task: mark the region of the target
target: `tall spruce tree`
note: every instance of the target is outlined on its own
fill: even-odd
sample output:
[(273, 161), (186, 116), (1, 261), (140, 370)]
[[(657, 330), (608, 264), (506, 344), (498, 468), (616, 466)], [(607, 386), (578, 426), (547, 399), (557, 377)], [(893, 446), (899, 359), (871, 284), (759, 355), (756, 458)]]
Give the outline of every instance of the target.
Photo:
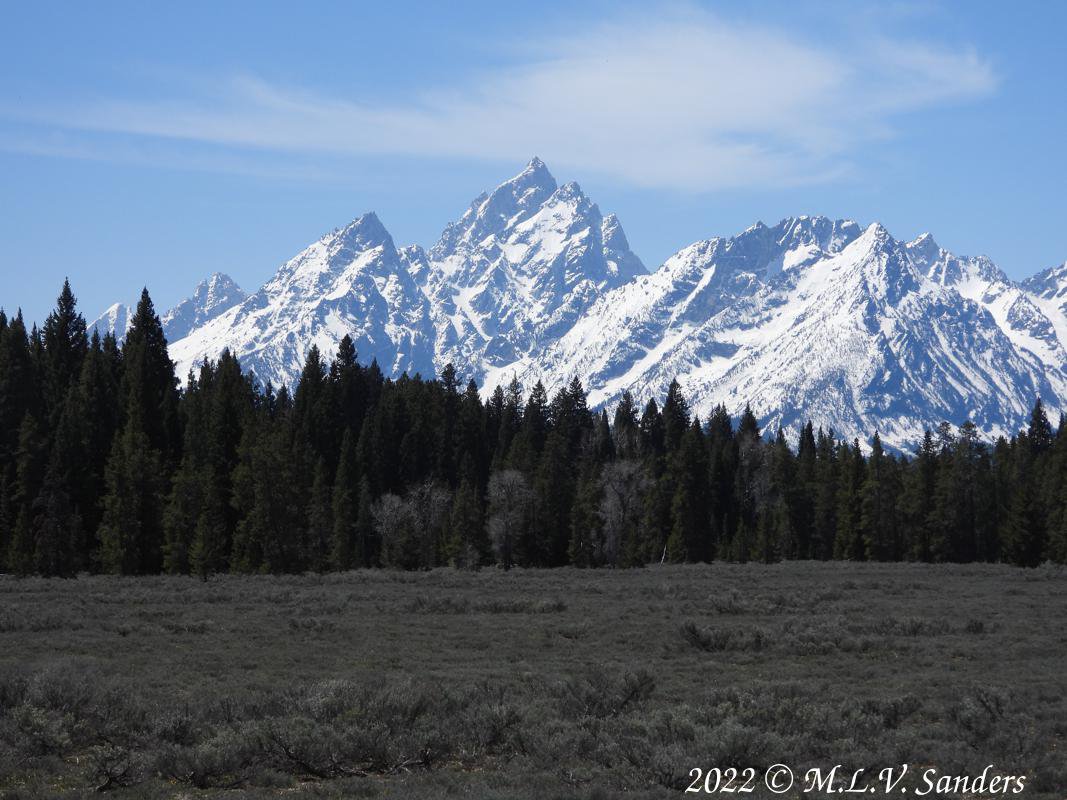
[(88, 348), (88, 341), (85, 320), (76, 307), (76, 301), (68, 280), (65, 280), (55, 308), (48, 316), (42, 330), (42, 338), (44, 346), (44, 371), (45, 395), (49, 421), (53, 426), (57, 425), (72, 384), (78, 379)]
[(684, 433), (672, 458), (670, 481), (675, 486), (671, 503), (671, 531), (666, 544), (668, 560), (679, 562), (684, 561), (709, 561), (712, 553), (707, 479), (708, 473), (707, 450), (699, 420), (693, 420)]

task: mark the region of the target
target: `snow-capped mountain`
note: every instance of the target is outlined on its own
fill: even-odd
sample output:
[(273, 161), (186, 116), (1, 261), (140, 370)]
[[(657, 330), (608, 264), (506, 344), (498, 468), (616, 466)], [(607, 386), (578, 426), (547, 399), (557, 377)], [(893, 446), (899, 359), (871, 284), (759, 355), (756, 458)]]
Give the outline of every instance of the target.
[(574, 182), (559, 187), (543, 162), (535, 158), (516, 176), (475, 199), (461, 218), (447, 226), (438, 243), (427, 252), (417, 245), (399, 249), (373, 213), (327, 235), (285, 264), (261, 290), (211, 320), (192, 326), (188, 335), (172, 341), (170, 352), (183, 376), (190, 367), (228, 347), (265, 382), (293, 384), (313, 342), (328, 357), (346, 333), (352, 335), (361, 361), (376, 359), (385, 373), (418, 372), (429, 375), (452, 361), (461, 374), (481, 380), (489, 368), (509, 364), (538, 352), (568, 330), (596, 298), (646, 272), (642, 263), (631, 251), (621, 226), (613, 214), (605, 217)]
[[(243, 301), (248, 296), (228, 275), (217, 272), (196, 286), (192, 295), (161, 315), (161, 320), (166, 338), (171, 342), (185, 337), (195, 329), (207, 323), (226, 310)], [(88, 330), (97, 329), (102, 335), (108, 332), (113, 333), (119, 342), (123, 341), (136, 309), (135, 305), (116, 303), (88, 325)]]
[(938, 248), (929, 237), (902, 244), (877, 223), (862, 230), (855, 222), (802, 217), (769, 228), (759, 223), (735, 238), (700, 241), (668, 260), (658, 271), (602, 297), (572, 329), (538, 357), (505, 368), (489, 376), (493, 384), (512, 371), (526, 384), (537, 378), (556, 388), (576, 374), (588, 383), (592, 403), (612, 405), (627, 389), (640, 398), (661, 397), (672, 379), (677, 378), (698, 413), (706, 414), (720, 401), (735, 415), (750, 401), (765, 426), (795, 429), (808, 419), (846, 436), (865, 440), (877, 430), (889, 444), (904, 448), (924, 426), (970, 418), (987, 433), (1011, 432), (1022, 423), (1038, 395), (1057, 410), (1067, 388), (1063, 343), (1042, 333), (1055, 329), (1022, 289), (1009, 281), (987, 259), (959, 259)]
[(437, 338), (437, 364), (454, 363), (457, 368), (481, 381), (486, 370), (532, 355), (571, 328), (584, 311), (605, 292), (625, 284), (647, 271), (631, 249), (615, 215), (604, 216), (573, 181), (559, 187), (543, 162), (535, 157), (521, 173), (475, 200), (459, 220), (448, 225), (439, 240), (427, 253), (412, 247), (404, 253), (417, 280), (431, 302)]
[(430, 317), (430, 303), (414, 280), (388, 232), (374, 214), (369, 212), (345, 227), (329, 233), (284, 264), (260, 290), (171, 345), (170, 352), (182, 376), (205, 358), (213, 358), (228, 347), (246, 367), (254, 370), (261, 381), (291, 385), (299, 375), (310, 347), (317, 344), (326, 359), (332, 356), (344, 334), (352, 336), (360, 359), (369, 362), (375, 358), (386, 374), (415, 373), (433, 375), (435, 333)]
[[(352, 335), (361, 361), (376, 359), (386, 374), (434, 373), (450, 362), (488, 391), (517, 377), (527, 390), (540, 378), (551, 392), (578, 376), (589, 390), (591, 404), (611, 406), (628, 390), (640, 401), (662, 397), (672, 379), (678, 378), (696, 413), (705, 416), (720, 402), (736, 415), (750, 402), (765, 427), (795, 429), (808, 419), (842, 437), (866, 440), (877, 430), (888, 445), (906, 449), (924, 427), (972, 419), (986, 435), (1012, 432), (1023, 425), (1036, 396), (1054, 413), (1067, 407), (1067, 263), (1016, 284), (987, 258), (957, 256), (939, 247), (928, 233), (909, 242), (895, 240), (882, 226), (816, 217), (789, 218), (770, 228), (760, 222), (737, 236), (706, 239), (685, 247), (650, 275), (632, 252), (615, 215), (604, 216), (575, 183), (559, 184), (536, 157), (518, 175), (477, 198), (428, 251), (416, 245), (399, 248), (373, 213), (332, 232), (290, 260), (255, 294), (245, 297), (235, 285), (211, 281), (164, 317), (171, 332), (171, 354), (182, 373), (228, 346), (264, 382), (293, 384), (313, 343), (329, 358), (344, 334)], [(116, 305), (97, 323), (124, 331), (129, 310)]]
[(196, 329), (208, 323), (225, 311), (242, 302), (247, 298), (247, 294), (227, 275), (216, 272), (206, 280), (197, 285), (192, 296), (166, 312), (161, 318), (168, 341), (176, 341), (187, 336)]
[(124, 339), (131, 320), (136, 310), (128, 304), (120, 303), (115, 303), (87, 325), (87, 329), (90, 334), (95, 330), (99, 332), (101, 337), (108, 333), (114, 334), (117, 340), (121, 343)]

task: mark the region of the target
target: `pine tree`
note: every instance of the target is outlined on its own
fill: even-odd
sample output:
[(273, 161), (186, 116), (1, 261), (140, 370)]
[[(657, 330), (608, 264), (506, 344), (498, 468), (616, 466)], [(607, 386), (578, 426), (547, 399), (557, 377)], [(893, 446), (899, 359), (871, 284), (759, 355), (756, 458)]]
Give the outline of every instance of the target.
[(200, 380), (191, 374), (181, 404), (185, 424), (182, 459), (171, 481), (171, 488), (163, 516), (164, 546), (164, 569), (171, 574), (187, 574), (191, 568), (191, 553), (201, 513), (204, 508), (209, 484), (205, 472), (210, 469), (207, 455), (210, 432), (207, 419), (208, 394), (213, 380), (213, 367), (207, 362), (200, 370)]
[(865, 475), (865, 462), (857, 440), (851, 447), (846, 443), (842, 443), (839, 449), (840, 474), (841, 478), (838, 488), (837, 503), (837, 526), (833, 549), (834, 558), (846, 560), (863, 560), (866, 552), (863, 539), (861, 498)]
[(302, 545), (306, 540), (307, 508), (303, 476), (307, 474), (305, 451), (298, 437), (294, 437), (288, 410), (272, 422), (249, 428), (242, 441), (240, 461), (234, 477), (234, 500), (242, 516), (234, 535), (233, 556), (234, 566), (238, 571), (279, 573), (303, 571), (304, 567)]
[(437, 481), (452, 488), (458, 484), (458, 463), (456, 458), (457, 440), (461, 402), (457, 374), (453, 365), (449, 363), (442, 369), (439, 381), (440, 389), (440, 409), (437, 423), (434, 427), (436, 457), (434, 467), (434, 476)]
[(173, 477), (170, 495), (164, 513), (164, 558), (163, 567), (166, 572), (173, 574), (188, 574), (191, 569), (190, 553), (196, 533), (199, 516), (204, 504), (203, 488), (204, 482), (204, 474), (184, 464)]
[(76, 309), (76, 301), (68, 280), (65, 280), (54, 310), (49, 314), (42, 331), (45, 360), (44, 366), (46, 403), (50, 421), (53, 426), (57, 424), (72, 385), (78, 379), (88, 348), (85, 319)]
[(493, 452), (492, 469), (502, 469), (507, 466), (513, 447), (523, 425), (523, 399), (520, 384), (513, 377), (505, 391), (501, 390), (499, 398), (495, 392), (490, 407), (490, 413), (498, 413), (500, 419), (496, 425), (496, 439)]
[(750, 437), (756, 439), (760, 438), (760, 431), (757, 419), (751, 409), (750, 405), (746, 404), (737, 431), (739, 437)]
[(46, 435), (43, 427), (34, 414), (27, 411), (18, 430), (17, 447), (15, 452), (16, 478), (14, 495), (15, 515), (15, 526), (12, 534), (7, 561), (12, 570), (19, 574), (32, 574), (36, 565), (36, 544), (33, 527), (34, 502), (38, 495), (47, 465)]
[(446, 560), (456, 567), (470, 569), (477, 568), (486, 562), (489, 555), (489, 543), (486, 535), (481, 506), (474, 486), (471, 481), (464, 479), (460, 484), (453, 501), (449, 519), (449, 533), (446, 549)]
[(520, 542), (521, 563), (528, 566), (558, 566), (566, 563), (571, 531), (571, 513), (575, 488), (575, 477), (572, 473), (573, 466), (567, 440), (562, 432), (553, 430), (548, 437), (538, 466), (534, 483), (535, 500), (534, 509), (534, 524), (529, 532), (529, 536)]
[(612, 427), (612, 432), (615, 442), (615, 449), (619, 458), (628, 459), (634, 459), (638, 457), (640, 452), (640, 431), (638, 426), (637, 407), (632, 394), (627, 390), (623, 394), (615, 410)]
[(580, 567), (594, 567), (600, 564), (604, 550), (603, 523), (599, 510), (602, 498), (602, 490), (600, 480), (600, 470), (595, 460), (590, 459), (584, 463), (577, 484), (571, 515), (571, 529), (567, 555), (570, 564)]
[(774, 443), (768, 450), (768, 472), (766, 496), (759, 511), (756, 533), (755, 554), (766, 563), (773, 563), (785, 558), (796, 558), (798, 550), (796, 512), (798, 488), (794, 457), (785, 438), (784, 431), (779, 427)]
[(460, 400), (458, 434), (453, 462), (457, 464), (459, 480), (470, 482), (480, 494), (487, 485), (490, 466), (491, 449), (487, 427), (487, 411), (482, 405), (476, 384), (470, 380)]
[(922, 441), (906, 474), (902, 505), (903, 527), (911, 534), (906, 548), (907, 556), (912, 559), (927, 562), (933, 559), (934, 519), (934, 504), (937, 481), (938, 459), (932, 431), (926, 430)]
[[(1028, 431), (1020, 434), (1016, 441), (1006, 517), (1004, 521), (1001, 545), (1005, 559), (1018, 566), (1036, 566), (1045, 558), (1049, 533), (1042, 498), (1039, 466), (1043, 460), (1042, 455), (1047, 451), (1041, 443), (1030, 443)], [(1036, 409), (1037, 424), (1032, 426), (1040, 439), (1044, 432), (1040, 421), (1043, 411)]]
[(864, 553), (867, 560), (884, 561), (898, 560), (901, 556), (897, 515), (897, 491), (893, 458), (885, 454), (879, 435), (875, 433), (871, 443), (871, 453), (867, 462), (866, 477), (861, 489), (860, 504), (860, 523), (863, 533)]
[(1027, 432), (1027, 439), (1029, 443), (1031, 452), (1035, 458), (1051, 449), (1053, 441), (1053, 432), (1040, 398), (1037, 399), (1033, 408)]
[(71, 577), (76, 574), (81, 534), (81, 521), (76, 509), (72, 505), (69, 492), (51, 464), (41, 490), (34, 502), (33, 536), (35, 541), (34, 560), (35, 572), (46, 577)]
[(802, 427), (798, 443), (796, 458), (795, 486), (791, 487), (792, 491), (794, 512), (793, 521), (795, 532), (795, 557), (803, 559), (816, 557), (814, 545), (816, 538), (814, 526), (815, 510), (814, 498), (818, 490), (818, 473), (817, 446), (812, 422), (810, 420)]
[(115, 442), (105, 473), (107, 489), (100, 535), (101, 543), (100, 565), (108, 572), (131, 575), (156, 573), (161, 569), (163, 536), (162, 525), (162, 459), (151, 443), (141, 424), (139, 407), (135, 401), (130, 407), (124, 429)]
[(673, 379), (668, 388), (662, 411), (664, 434), (664, 441), (667, 452), (671, 455), (678, 450), (690, 425), (690, 411), (689, 406), (683, 395), (677, 380)]
[(142, 293), (122, 347), (123, 380), (122, 393), (127, 421), (135, 419), (147, 441), (147, 446), (157, 453), (163, 466), (173, 464), (180, 455), (181, 441), (178, 414), (177, 380), (167, 350), (167, 344), (161, 323), (146, 288)]
[(293, 408), (295, 432), (305, 447), (309, 449), (310, 458), (315, 462), (319, 457), (332, 461), (335, 433), (331, 428), (331, 400), (327, 379), (327, 371), (318, 346), (313, 344), (309, 350), (295, 391)]
[(221, 478), (213, 468), (208, 468), (203, 477), (205, 489), (203, 493), (203, 504), (198, 514), (188, 557), (188, 566), (191, 571), (205, 580), (208, 575), (228, 569), (229, 563), (229, 550), (231, 541), (228, 504), (224, 501)]
[(338, 345), (338, 350), (331, 368), (330, 382), (334, 400), (331, 407), (335, 409), (346, 430), (352, 430), (357, 436), (367, 409), (367, 402), (363, 371), (357, 360), (357, 353), (351, 338), (347, 333)]
[(93, 570), (100, 568), (97, 560), (101, 548), (98, 533), (103, 514), (103, 498), (106, 493), (105, 471), (113, 441), (120, 426), (121, 412), (119, 389), (121, 379), (119, 371), (118, 353), (112, 336), (106, 340), (108, 349), (94, 330), (79, 378), (70, 395), (67, 413), (77, 422), (80, 434), (81, 460), (78, 467), (79, 474), (73, 477), (73, 503), (77, 507), (82, 523), (82, 550), (77, 559), (82, 568)]
[(522, 413), (521, 429), (515, 439), (507, 459), (508, 465), (527, 473), (533, 472), (541, 455), (549, 429), (549, 419), (547, 394), (542, 383), (538, 381), (531, 392)]
[(37, 375), (30, 349), (30, 345), (23, 319), (20, 311), (6, 326), (0, 338), (0, 464), (14, 465), (18, 448), (20, 427), (29, 411), (39, 409)]
[(325, 571), (330, 561), (334, 536), (334, 519), (332, 501), (332, 482), (324, 459), (320, 458), (316, 466), (307, 506), (307, 530), (301, 561), (306, 568), (318, 572)]
[(83, 475), (85, 467), (80, 425), (81, 421), (72, 412), (70, 400), (64, 404), (55, 432), (46, 470), (39, 490), (33, 502), (34, 562), (36, 572), (46, 576), (72, 577), (82, 566), (82, 520), (77, 504), (77, 479)]
[(332, 521), (332, 531), (330, 551), (330, 564), (334, 569), (345, 570), (366, 565), (362, 562), (363, 554), (357, 546), (357, 522), (359, 510), (358, 483), (356, 472), (356, 443), (350, 428), (345, 433), (342, 441), (340, 460), (334, 482), (331, 501)]
[(375, 531), (372, 512), (373, 500), (369, 483), (365, 477), (360, 482), (359, 508), (356, 520), (355, 535), (355, 547), (356, 565), (364, 567), (377, 566), (381, 564), (380, 551), (380, 542)]
[(707, 481), (708, 470), (707, 451), (699, 421), (695, 419), (685, 432), (672, 459), (671, 482), (675, 487), (671, 503), (672, 528), (667, 543), (667, 559), (675, 562), (690, 561), (708, 561), (711, 557), (711, 550)]
[(641, 452), (644, 457), (651, 458), (662, 455), (665, 450), (665, 437), (663, 419), (655, 400), (650, 398), (646, 405), (639, 423), (641, 438)]
[(737, 478), (738, 449), (729, 415), (724, 406), (719, 404), (709, 419), (707, 440), (709, 453), (709, 518), (711, 526), (711, 558), (721, 557), (734, 534), (737, 522), (737, 511), (734, 501), (734, 489)]

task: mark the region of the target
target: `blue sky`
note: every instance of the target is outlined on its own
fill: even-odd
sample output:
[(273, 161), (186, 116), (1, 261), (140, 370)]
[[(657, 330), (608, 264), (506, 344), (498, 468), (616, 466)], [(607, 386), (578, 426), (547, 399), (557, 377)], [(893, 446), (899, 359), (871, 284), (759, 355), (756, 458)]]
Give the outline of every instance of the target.
[(617, 212), (634, 248), (650, 268), (694, 240), (805, 212), (882, 222), (900, 239), (929, 230), (944, 247), (965, 254), (988, 254), (1016, 279), (1067, 259), (1064, 135), (1067, 128), (1062, 41), (1067, 3), (790, 2), (649, 4), (548, 2), (532, 4), (181, 3), (7, 4), (0, 60), (0, 305), (42, 320), (67, 274), (88, 317), (148, 285), (161, 310), (185, 296), (199, 279), (220, 269), (251, 291), (306, 244), (367, 210), (376, 210), (398, 243), (430, 244), (476, 195), (518, 171), (533, 154), (543, 157), (559, 181), (577, 180), (604, 212)]

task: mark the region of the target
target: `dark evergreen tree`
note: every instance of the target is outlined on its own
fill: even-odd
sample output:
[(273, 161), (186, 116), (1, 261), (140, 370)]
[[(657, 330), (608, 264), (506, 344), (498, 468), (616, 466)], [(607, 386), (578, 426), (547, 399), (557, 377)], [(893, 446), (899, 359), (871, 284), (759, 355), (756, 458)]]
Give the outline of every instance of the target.
[(840, 466), (840, 478), (837, 495), (837, 524), (833, 548), (835, 558), (846, 560), (863, 560), (866, 554), (863, 537), (861, 496), (866, 474), (864, 458), (857, 440), (850, 446), (843, 442), (838, 448), (838, 458)]
[(179, 426), (177, 381), (160, 320), (146, 288), (142, 293), (122, 346), (123, 381), (122, 390), (127, 427), (131, 419), (135, 420), (147, 442), (147, 447), (158, 454), (163, 465), (169, 467), (180, 457), (181, 439)]
[(85, 320), (76, 307), (76, 300), (71, 289), (69, 281), (65, 280), (55, 308), (48, 316), (42, 330), (42, 337), (44, 348), (44, 393), (50, 424), (57, 425), (72, 384), (78, 379), (88, 348)]
[(324, 572), (330, 564), (335, 537), (334, 517), (332, 499), (332, 481), (324, 459), (320, 458), (316, 466), (308, 500), (306, 516), (307, 520), (306, 535), (300, 559), (304, 568), (317, 572)]
[(667, 452), (672, 454), (680, 448), (683, 439), (690, 425), (690, 411), (689, 406), (683, 395), (678, 381), (675, 379), (670, 382), (662, 411), (664, 435), (664, 442)]
[(672, 528), (666, 544), (668, 561), (707, 561), (711, 559), (712, 549), (707, 478), (709, 470), (706, 443), (698, 420), (694, 420), (685, 431), (678, 445), (671, 468), (671, 483), (675, 486), (671, 503)]
[(910, 533), (906, 548), (906, 557), (920, 561), (931, 561), (933, 557), (933, 543), (935, 536), (934, 502), (938, 478), (938, 460), (937, 449), (931, 431), (926, 430), (921, 444), (916, 453), (910, 469), (906, 471), (901, 512), (903, 528)]
[(354, 433), (350, 429), (345, 431), (342, 442), (340, 460), (334, 482), (331, 501), (332, 523), (330, 554), (330, 564), (334, 569), (345, 570), (366, 565), (362, 562), (363, 554), (357, 546), (357, 523), (359, 512), (359, 483), (356, 464), (356, 447)]
[(640, 454), (640, 430), (638, 424), (638, 410), (632, 394), (627, 390), (623, 394), (615, 409), (612, 430), (616, 452), (619, 457), (625, 459), (637, 459)]
[(100, 534), (101, 547), (100, 564), (106, 571), (123, 575), (159, 573), (163, 565), (163, 461), (159, 453), (152, 445), (141, 418), (142, 407), (137, 394), (133, 391), (125, 424), (112, 449), (105, 473), (107, 493), (104, 499), (104, 511)]
[(860, 504), (860, 524), (863, 532), (864, 554), (868, 560), (885, 561), (899, 560), (901, 556), (898, 515), (899, 504), (897, 480), (894, 460), (884, 452), (879, 435), (875, 433), (871, 443), (871, 452), (867, 462), (866, 476), (861, 489)]
[(469, 479), (463, 478), (454, 497), (449, 518), (449, 534), (446, 547), (446, 562), (458, 567), (469, 569), (478, 568), (486, 562), (490, 555), (490, 545), (486, 533), (481, 504), (474, 484)]

